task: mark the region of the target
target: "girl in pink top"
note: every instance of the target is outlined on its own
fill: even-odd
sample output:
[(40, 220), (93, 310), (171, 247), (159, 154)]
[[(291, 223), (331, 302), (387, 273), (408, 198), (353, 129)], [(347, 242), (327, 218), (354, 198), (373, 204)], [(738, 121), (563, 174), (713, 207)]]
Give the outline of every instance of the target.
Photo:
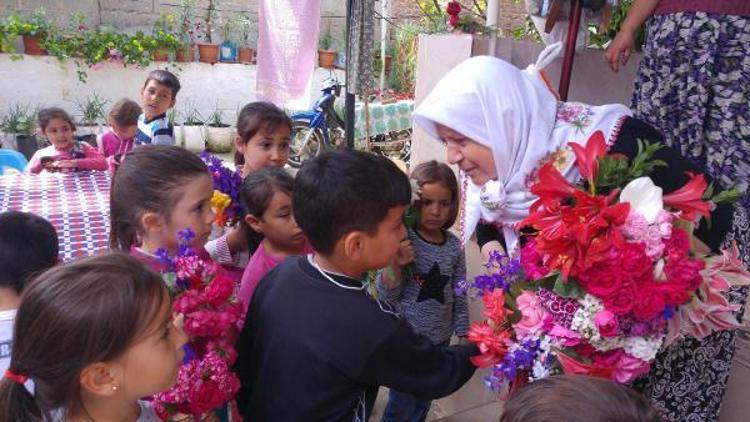
[(107, 170), (106, 160), (97, 149), (84, 142), (77, 142), (74, 137), (75, 126), (70, 116), (61, 108), (52, 107), (43, 109), (38, 113), (37, 122), (42, 134), (48, 139), (51, 145), (37, 151), (32, 157), (27, 167), (28, 173), (37, 174), (43, 170), (69, 172), (83, 170)]
[(249, 174), (243, 182), (240, 192), (240, 196), (247, 213), (244, 219), (252, 229), (265, 236), (258, 248), (252, 256), (243, 274), (239, 295), (246, 310), (249, 305), (255, 289), (264, 276), (288, 256), (312, 253), (312, 249), (304, 234), (295, 221), (292, 210), (291, 198), (294, 180), (283, 168), (269, 167)]
[(110, 171), (114, 172), (118, 166), (123, 155), (130, 151), (133, 147), (133, 143), (137, 128), (138, 119), (142, 111), (141, 107), (134, 101), (126, 98), (122, 98), (115, 103), (110, 110), (107, 116), (107, 120), (111, 130), (101, 136), (99, 144), (99, 150), (106, 158)]

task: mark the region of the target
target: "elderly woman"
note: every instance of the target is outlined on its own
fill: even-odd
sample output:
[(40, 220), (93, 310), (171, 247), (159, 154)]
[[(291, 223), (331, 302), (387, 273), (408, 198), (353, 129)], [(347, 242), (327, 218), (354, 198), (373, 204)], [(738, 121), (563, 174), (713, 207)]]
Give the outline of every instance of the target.
[[(474, 232), (485, 257), (489, 250), (503, 246), (512, 254), (521, 246), (516, 224), (525, 218), (536, 198), (530, 191), (538, 168), (550, 161), (570, 182), (577, 182), (580, 177), (574, 165), (574, 155), (568, 145), (571, 141), (583, 145), (595, 131), (603, 131), (610, 153), (620, 153), (632, 159), (637, 153), (637, 140), (664, 143), (661, 134), (647, 124), (633, 117), (629, 109), (621, 105), (590, 106), (585, 104), (559, 101), (534, 66), (524, 72), (498, 58), (474, 57), (460, 64), (443, 77), (414, 113), (414, 121), (434, 139), (442, 141), (447, 147), (447, 161), (460, 167), (465, 195), (459, 230), (466, 242)], [(659, 355), (642, 389), (668, 421), (716, 420), (734, 348), (735, 331), (717, 332), (702, 341), (687, 339)], [(715, 251), (729, 240), (736, 240), (746, 264), (750, 261), (750, 226), (743, 208), (724, 205), (713, 212), (711, 225), (702, 224), (696, 232), (696, 236)], [(649, 176), (668, 193), (680, 187), (687, 181), (686, 171), (702, 173), (704, 169), (685, 159), (676, 151), (666, 147), (658, 151), (656, 157), (669, 165), (658, 169)], [(744, 301), (745, 291), (735, 291), (732, 301)]]

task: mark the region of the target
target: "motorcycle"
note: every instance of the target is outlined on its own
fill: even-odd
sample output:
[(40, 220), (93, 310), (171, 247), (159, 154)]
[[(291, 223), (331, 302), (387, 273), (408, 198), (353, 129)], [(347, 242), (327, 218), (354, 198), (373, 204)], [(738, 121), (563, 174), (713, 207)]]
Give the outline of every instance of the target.
[(304, 161), (316, 156), (323, 150), (343, 146), (346, 142), (344, 121), (334, 109), (334, 103), (341, 93), (341, 85), (333, 75), (324, 81), (321, 90), (322, 94), (310, 110), (293, 113), (290, 117), (292, 121), (292, 136), (288, 164), (295, 168), (300, 167)]

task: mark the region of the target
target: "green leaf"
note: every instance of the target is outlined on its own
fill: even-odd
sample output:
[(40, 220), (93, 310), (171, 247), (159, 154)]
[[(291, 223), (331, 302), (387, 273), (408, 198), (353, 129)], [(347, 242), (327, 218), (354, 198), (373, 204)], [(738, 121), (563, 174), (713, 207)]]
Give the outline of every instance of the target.
[(557, 280), (560, 278), (560, 275), (557, 273), (551, 275), (538, 280), (533, 283), (537, 284), (539, 287), (544, 288), (549, 290), (553, 290)]
[(562, 280), (562, 276), (559, 276), (556, 281), (552, 290), (559, 295), (563, 297), (570, 298), (581, 298), (585, 295), (585, 291), (583, 287), (579, 284), (574, 279), (570, 278), (566, 281)]
[(521, 312), (517, 310), (516, 309), (513, 313), (508, 316), (508, 321), (512, 324), (518, 323), (521, 319), (522, 317)]
[(740, 197), (740, 194), (738, 190), (734, 188), (725, 190), (717, 194), (711, 199), (714, 203), (718, 205), (723, 204), (732, 204), (738, 202)]

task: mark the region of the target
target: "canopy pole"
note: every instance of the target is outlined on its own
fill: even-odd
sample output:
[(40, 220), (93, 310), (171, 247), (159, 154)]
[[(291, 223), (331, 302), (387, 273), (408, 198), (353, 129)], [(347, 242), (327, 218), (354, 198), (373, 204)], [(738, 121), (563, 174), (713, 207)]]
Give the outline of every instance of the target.
[(564, 56), (559, 87), (559, 93), (562, 101), (567, 101), (576, 46), (577, 36), (582, 13), (582, 5), (581, 0), (572, 0), (570, 19), (565, 46)]

